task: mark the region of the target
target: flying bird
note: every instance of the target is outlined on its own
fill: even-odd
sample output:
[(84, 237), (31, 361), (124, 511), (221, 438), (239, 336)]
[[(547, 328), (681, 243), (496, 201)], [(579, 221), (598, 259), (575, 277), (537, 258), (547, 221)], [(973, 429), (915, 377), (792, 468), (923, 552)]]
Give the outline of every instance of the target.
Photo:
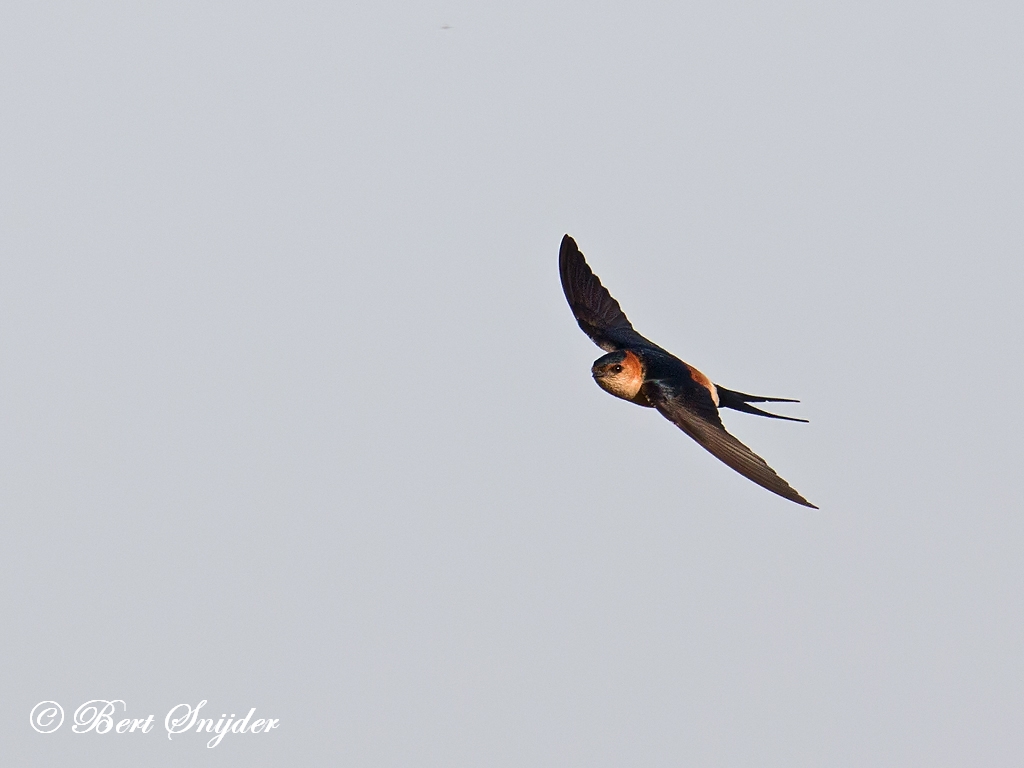
[(750, 404), (769, 402), (799, 402), (789, 399), (749, 395), (714, 384), (707, 376), (642, 336), (635, 330), (618, 304), (591, 269), (573, 238), (566, 234), (560, 246), (559, 267), (563, 291), (579, 326), (606, 354), (593, 363), (592, 374), (597, 384), (612, 395), (645, 407), (653, 407), (722, 462), (760, 486), (795, 503), (816, 509), (758, 456), (725, 429), (718, 409), (727, 408), (772, 418), (803, 422), (807, 420), (769, 413)]

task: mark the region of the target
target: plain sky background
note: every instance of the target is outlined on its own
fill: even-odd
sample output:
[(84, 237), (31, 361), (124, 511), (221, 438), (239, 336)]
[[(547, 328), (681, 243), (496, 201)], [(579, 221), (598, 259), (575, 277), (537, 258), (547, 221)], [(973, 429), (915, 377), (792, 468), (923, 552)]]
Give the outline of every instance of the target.
[[(1015, 766), (1024, 758), (1024, 532), (1020, 394), (1024, 275), (1024, 6), (1008, 2), (398, 3), (7, 3), (0, 13), (0, 609), (0, 741), (7, 766)], [(732, 389), (802, 399), (784, 412), (811, 419), (808, 426), (725, 413), (726, 425), (818, 506), (810, 511), (773, 496), (720, 464), (658, 415), (607, 396), (589, 378), (598, 350), (577, 328), (559, 288), (556, 250), (569, 231), (639, 331)], [(268, 736), (231, 736), (211, 751), (200, 736), (34, 733), (27, 714), (43, 698), (73, 709), (91, 698), (122, 699), (139, 718), (207, 698), (209, 711), (281, 718)]]

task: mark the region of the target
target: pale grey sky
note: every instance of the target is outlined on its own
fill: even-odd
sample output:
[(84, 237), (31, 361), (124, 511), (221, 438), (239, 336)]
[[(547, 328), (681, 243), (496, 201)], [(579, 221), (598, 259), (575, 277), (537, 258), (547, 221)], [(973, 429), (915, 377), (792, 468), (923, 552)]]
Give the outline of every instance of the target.
[[(1014, 3), (645, 4), (197, 3), (18, 3), (0, 10), (0, 508), (3, 512), (0, 741), (11, 765), (111, 766), (272, 765), (419, 766), (745, 766), (1016, 765), (1024, 755), (1024, 521), (1020, 508), (1024, 157), (1024, 8)], [(726, 425), (820, 507), (813, 512), (779, 499), (724, 467), (658, 415), (611, 398), (593, 385), (588, 367), (601, 353), (577, 328), (558, 286), (557, 244), (568, 231), (641, 332), (732, 389), (802, 399), (785, 412), (812, 420), (805, 426), (726, 412)], [(158, 724), (151, 734), (36, 734), (28, 725), (33, 704), (115, 698)], [(195, 733), (167, 740), (161, 721), (173, 705), (205, 699), (211, 711), (281, 718), (272, 734), (230, 736), (213, 751)]]

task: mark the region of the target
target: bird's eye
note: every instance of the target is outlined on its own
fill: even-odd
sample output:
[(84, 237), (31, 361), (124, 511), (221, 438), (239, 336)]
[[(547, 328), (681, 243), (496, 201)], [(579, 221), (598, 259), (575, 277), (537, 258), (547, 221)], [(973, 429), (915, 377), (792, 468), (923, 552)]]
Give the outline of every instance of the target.
[(620, 365), (617, 364), (612, 367), (612, 371), (615, 373), (621, 373), (623, 369), (624, 368)]

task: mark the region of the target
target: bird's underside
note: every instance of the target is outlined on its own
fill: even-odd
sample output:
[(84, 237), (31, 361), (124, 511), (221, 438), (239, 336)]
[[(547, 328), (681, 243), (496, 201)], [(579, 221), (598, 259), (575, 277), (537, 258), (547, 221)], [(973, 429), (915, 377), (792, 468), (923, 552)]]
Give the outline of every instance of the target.
[(589, 267), (573, 238), (566, 234), (560, 247), (559, 266), (563, 291), (581, 329), (607, 354), (594, 363), (593, 374), (600, 386), (615, 395), (639, 404), (652, 406), (713, 455), (733, 469), (764, 488), (803, 506), (818, 508), (805, 499), (760, 458), (724, 428), (718, 411), (723, 407), (772, 418), (799, 421), (806, 420), (772, 414), (750, 405), (754, 402), (797, 402), (789, 399), (754, 396), (717, 386), (702, 373), (636, 332), (616, 301)]

